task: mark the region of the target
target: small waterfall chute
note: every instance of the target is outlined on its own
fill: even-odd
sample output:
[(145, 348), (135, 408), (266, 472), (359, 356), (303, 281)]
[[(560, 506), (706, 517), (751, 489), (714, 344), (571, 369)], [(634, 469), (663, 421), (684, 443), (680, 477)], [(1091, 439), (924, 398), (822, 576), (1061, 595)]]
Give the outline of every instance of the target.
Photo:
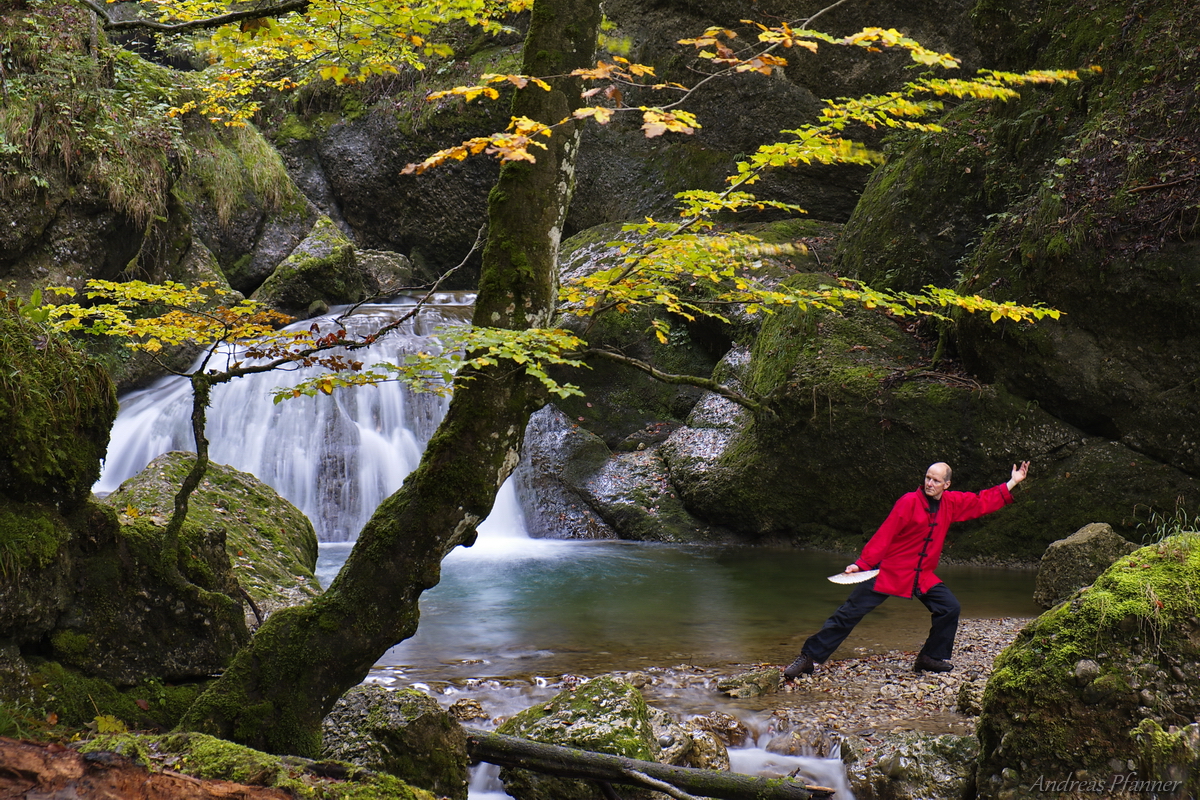
[[(273, 389), (298, 385), (320, 373), (315, 366), (246, 376), (214, 388), (207, 429), (211, 460), (255, 475), (299, 508), (312, 521), (321, 542), (351, 541), (381, 502), (397, 489), (419, 462), (422, 451), (444, 414), (448, 400), (433, 393), (416, 393), (397, 382), (274, 403)], [(191, 395), (187, 379), (170, 376), (123, 397), (101, 476), (93, 491), (109, 493), (163, 452), (194, 449), (190, 425)], [(437, 327), (467, 322), (474, 295), (464, 293), (440, 293), (410, 320), (354, 356), (366, 365), (402, 360), (409, 353), (429, 348)], [(394, 303), (362, 306), (339, 322), (352, 334), (367, 334), (411, 311), (415, 299), (399, 298)], [(496, 510), (480, 528), (500, 536), (524, 536), (524, 526), (513, 488), (506, 483), (497, 499)], [(296, 324), (334, 330), (342, 310), (335, 309), (330, 315)], [(236, 359), (239, 353), (233, 348), (225, 357)]]

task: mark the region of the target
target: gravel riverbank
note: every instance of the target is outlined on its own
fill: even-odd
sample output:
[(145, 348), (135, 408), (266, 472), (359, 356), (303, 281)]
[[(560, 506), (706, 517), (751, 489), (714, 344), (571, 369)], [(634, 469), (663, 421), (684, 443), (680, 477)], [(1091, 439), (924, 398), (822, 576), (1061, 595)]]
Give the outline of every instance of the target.
[(967, 682), (978, 682), (979, 689), (991, 671), (994, 660), (1030, 620), (1019, 618), (962, 620), (952, 661), (954, 668), (950, 673), (914, 673), (911, 668), (917, 652), (899, 651), (836, 658), (817, 667), (815, 673), (784, 684), (778, 697), (781, 703), (772, 713), (782, 723), (839, 733), (863, 736), (910, 730), (938, 733), (972, 734), (975, 729), (975, 717), (958, 712), (960, 688)]

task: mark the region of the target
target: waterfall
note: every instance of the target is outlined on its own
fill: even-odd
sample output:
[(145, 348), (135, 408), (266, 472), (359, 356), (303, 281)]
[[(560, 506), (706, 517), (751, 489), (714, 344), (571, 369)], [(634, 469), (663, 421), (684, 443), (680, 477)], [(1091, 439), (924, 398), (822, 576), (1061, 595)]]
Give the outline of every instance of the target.
[[(317, 367), (242, 377), (214, 388), (207, 420), (211, 460), (255, 475), (295, 505), (312, 521), (321, 542), (352, 541), (382, 500), (399, 488), (405, 476), (417, 466), (422, 452), (444, 414), (448, 401), (431, 393), (415, 393), (398, 383), (339, 390), (330, 396), (304, 397), (273, 403), (272, 389), (295, 385), (321, 372)], [(92, 489), (98, 494), (109, 493), (163, 452), (194, 449), (190, 425), (191, 398), (189, 381), (173, 375), (122, 397), (101, 477)], [(405, 354), (437, 345), (430, 340), (438, 326), (467, 322), (474, 296), (466, 293), (440, 293), (414, 318), (355, 356), (366, 365), (402, 359)], [(405, 296), (388, 305), (365, 305), (342, 322), (350, 334), (371, 332), (411, 310), (415, 301)], [(498, 535), (525, 535), (524, 523), (513, 488), (507, 482), (497, 497), (496, 510), (480, 528)], [(315, 323), (331, 331), (341, 310), (296, 324), (307, 328)], [(218, 357), (238, 360), (236, 347)]]

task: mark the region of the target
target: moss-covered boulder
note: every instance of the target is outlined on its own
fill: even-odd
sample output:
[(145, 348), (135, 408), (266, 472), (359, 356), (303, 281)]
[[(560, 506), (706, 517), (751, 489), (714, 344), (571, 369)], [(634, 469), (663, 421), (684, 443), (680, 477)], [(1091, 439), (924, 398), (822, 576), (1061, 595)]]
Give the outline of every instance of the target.
[[(1192, 667), (1200, 657), (1200, 604), (1194, 590), (1200, 578), (1200, 533), (1177, 534), (1118, 559), (1093, 585), (1031, 622), (997, 660), (986, 689), (978, 729), (981, 750), (978, 777), (980, 798), (1038, 797), (1057, 790), (1071, 797), (1099, 791), (1110, 797), (1145, 797), (1130, 782), (1166, 772), (1171, 765), (1188, 774), (1186, 790), (1171, 797), (1197, 793), (1200, 777), (1194, 770), (1194, 754), (1186, 752), (1172, 726), (1189, 726), (1200, 712), (1200, 681)], [(1078, 781), (1076, 794), (1065, 788), (1068, 780)]]
[[(1091, 435), (1115, 441), (1193, 476), (1200, 475), (1200, 448), (1193, 433), (1200, 423), (1200, 366), (1188, 355), (1200, 348), (1200, 246), (1196, 241), (1196, 210), (1200, 188), (1179, 165), (1200, 151), (1194, 88), (1200, 78), (1200, 67), (1192, 55), (1200, 45), (1196, 7), (1160, 0), (1137, 7), (1111, 0), (1081, 8), (1066, 0), (1041, 0), (1016, 6), (999, 2), (978, 3), (974, 15), (981, 51), (988, 66), (1006, 70), (1097, 65), (1103, 72), (1052, 90), (1027, 90), (1017, 103), (962, 105), (945, 119), (946, 134), (897, 140), (890, 162), (873, 177), (846, 230), (839, 254), (843, 271), (879, 285), (912, 290), (931, 283), (997, 299), (1039, 300), (1066, 312), (1056, 325), (993, 324), (965, 313), (949, 333), (970, 370)], [(1155, 496), (1145, 504), (1170, 509), (1175, 498)]]
[[(609, 676), (599, 676), (560, 693), (550, 700), (527, 709), (505, 722), (497, 732), (551, 744), (566, 746), (642, 760), (658, 761), (661, 749), (655, 737), (647, 706), (639, 690), (630, 684)], [(601, 800), (604, 796), (594, 783), (557, 778), (515, 768), (502, 768), (500, 775), (507, 793), (518, 800)]]
[[(877, 527), (899, 495), (916, 487), (927, 464), (944, 460), (954, 467), (956, 488), (977, 491), (1005, 480), (1013, 462), (1030, 458), (1036, 466), (1013, 507), (955, 529), (945, 554), (959, 558), (992, 555), (1035, 561), (1049, 543), (1095, 519), (1105, 519), (1126, 533), (1136, 530), (1135, 508), (1149, 497), (1172, 497), (1197, 491), (1194, 481), (1178, 471), (1109, 441), (1090, 437), (1004, 390), (930, 365), (931, 346), (892, 320), (872, 311), (853, 309), (841, 314), (787, 310), (765, 321), (748, 360), (733, 353), (726, 362), (752, 390), (775, 396), (775, 416), (753, 417), (722, 398), (708, 398), (662, 448), (674, 484), (692, 514), (756, 540), (773, 539), (856, 550)], [(815, 275), (797, 281), (820, 281)]]
[(1044, 608), (1051, 608), (1085, 586), (1089, 585), (1118, 558), (1132, 552), (1136, 546), (1113, 531), (1111, 526), (1105, 523), (1091, 523), (1065, 538), (1051, 544), (1042, 557), (1037, 574), (1033, 599)]
[[(99, 477), (100, 461), (106, 453), (110, 428), (117, 412), (114, 386), (102, 369), (67, 338), (54, 333), (17, 312), (9, 301), (0, 299), (0, 391), (0, 497), (13, 502), (37, 502), (68, 511), (90, 497), (90, 487)], [(45, 559), (58, 549), (36, 532), (46, 526), (36, 522), (23, 534), (6, 524), (0, 534), (0, 554), (9, 552), (9, 559), (21, 559), (33, 554)], [(18, 542), (9, 543), (10, 536), (30, 538), (29, 547), (21, 546), (25, 554), (17, 556)]]
[(392, 690), (377, 686), (363, 685), (352, 689), (342, 697), (322, 723), (322, 757), (355, 764), (373, 771), (389, 773), (412, 785), (426, 789), (441, 797), (466, 800), (468, 783), (466, 733), (454, 718), (429, 696), (415, 689)]
[[(319, 550), (314, 529), (302, 512), (254, 476), (223, 465), (210, 463), (204, 479), (189, 500), (188, 524), (208, 532), (211, 537), (223, 539), (234, 578), (257, 608), (246, 608), (247, 622), (254, 625), (280, 608), (295, 605), (318, 595), (321, 590), (314, 573)], [(193, 453), (169, 452), (154, 459), (144, 470), (128, 480), (102, 501), (122, 514), (124, 519), (145, 521), (163, 527), (173, 510), (174, 496), (195, 460)]]
[[(169, 770), (206, 781), (225, 781), (259, 787), (270, 787), (279, 791), (269, 795), (327, 800), (433, 800), (438, 795), (407, 785), (394, 776), (375, 773), (352, 764), (337, 762), (317, 762), (297, 757), (272, 755), (203, 734), (193, 733), (177, 733), (162, 735), (124, 733), (98, 736), (80, 744), (77, 748), (93, 762), (103, 763), (106, 755), (113, 754), (131, 760), (150, 771)], [(220, 796), (243, 796), (236, 787), (220, 786)]]
[(380, 288), (373, 275), (361, 267), (356, 260), (354, 245), (328, 217), (322, 216), (304, 239), (254, 292), (253, 299), (289, 314), (305, 316), (327, 310), (330, 305), (360, 301), (378, 292)]

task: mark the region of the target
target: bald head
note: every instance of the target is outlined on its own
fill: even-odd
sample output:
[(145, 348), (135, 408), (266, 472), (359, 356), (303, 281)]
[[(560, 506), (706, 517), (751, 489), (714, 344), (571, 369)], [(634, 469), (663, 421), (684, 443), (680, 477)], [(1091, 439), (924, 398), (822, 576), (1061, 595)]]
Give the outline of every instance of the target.
[(951, 481), (952, 471), (949, 465), (943, 462), (938, 462), (931, 465), (927, 470), (924, 481), (924, 491), (927, 496), (935, 500), (940, 499), (943, 493), (949, 486)]

